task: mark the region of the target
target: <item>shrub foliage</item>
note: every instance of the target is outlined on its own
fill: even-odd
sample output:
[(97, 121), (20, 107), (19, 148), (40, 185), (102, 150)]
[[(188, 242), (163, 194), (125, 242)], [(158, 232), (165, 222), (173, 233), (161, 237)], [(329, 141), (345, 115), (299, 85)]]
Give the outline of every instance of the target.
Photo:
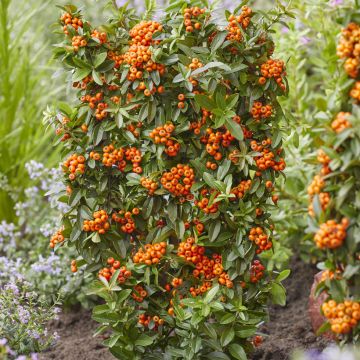
[[(269, 271), (255, 258), (262, 252), (272, 252), (271, 234), (274, 227), (269, 214), (278, 200), (273, 194), (275, 183), (285, 167), (280, 124), (284, 116), (276, 98), (287, 94), (285, 66), (281, 60), (272, 59), (274, 45), (270, 35), (272, 25), (288, 13), (283, 7), (264, 14), (241, 5), (220, 24), (212, 19), (212, 7), (205, 1), (181, 1), (172, 1), (160, 22), (138, 18), (125, 7), (115, 9), (113, 19), (95, 29), (73, 5), (65, 6), (60, 21), (65, 40), (56, 47), (56, 55), (69, 71), (69, 80), (78, 91), (76, 107), (61, 103), (58, 115), (48, 118), (65, 144), (63, 169), (67, 192), (59, 198), (71, 207), (64, 215), (61, 233), (64, 238), (55, 248), (65, 243), (76, 247), (80, 257), (72, 263), (72, 271), (86, 265), (85, 272), (98, 272), (99, 279), (90, 290), (105, 299), (104, 304), (94, 307), (94, 318), (102, 324), (97, 332), (112, 328), (112, 334), (105, 342), (115, 356), (122, 359), (201, 359), (245, 359), (253, 345), (258, 326), (266, 317), (266, 305), (270, 297), (277, 304), (285, 304), (285, 292), (281, 282), (288, 274)], [(151, 15), (152, 3), (148, 2), (147, 17)]]

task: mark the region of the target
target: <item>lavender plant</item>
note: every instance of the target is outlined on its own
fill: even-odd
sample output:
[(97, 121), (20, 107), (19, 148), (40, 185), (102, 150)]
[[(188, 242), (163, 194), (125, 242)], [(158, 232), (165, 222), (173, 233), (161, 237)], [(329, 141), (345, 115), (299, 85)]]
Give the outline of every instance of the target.
[(18, 360), (38, 360), (38, 357), (36, 353), (33, 353), (28, 356), (23, 355), (17, 356), (15, 351), (11, 349), (6, 338), (0, 338), (0, 358), (3, 360), (13, 360), (11, 359)]
[(10, 281), (26, 280), (33, 290), (37, 292), (42, 299), (50, 303), (61, 301), (67, 305), (79, 301), (86, 307), (85, 297), (79, 289), (85, 282), (81, 272), (75, 275), (71, 273), (68, 259), (74, 257), (71, 249), (59, 249), (56, 253), (51, 251), (49, 247), (49, 238), (57, 230), (59, 215), (67, 211), (69, 206), (57, 200), (56, 196), (64, 190), (62, 185), (59, 181), (61, 170), (57, 168), (48, 169), (42, 164), (32, 160), (25, 165), (32, 185), (24, 191), (25, 195), (24, 201), (15, 204), (15, 210), (17, 218), (17, 224), (1, 221), (0, 226), (0, 287)]
[[(47, 303), (41, 300), (37, 293), (31, 290), (32, 288), (31, 284), (24, 280), (23, 275), (14, 270), (13, 279), (5, 284), (0, 286), (0, 338), (5, 338), (10, 348), (15, 350), (19, 354), (29, 354), (39, 352), (47, 348), (57, 340), (57, 333), (51, 333), (47, 330), (46, 325), (51, 319), (56, 319), (57, 315), (60, 310), (54, 306), (49, 307)], [(12, 265), (11, 260), (8, 265)]]

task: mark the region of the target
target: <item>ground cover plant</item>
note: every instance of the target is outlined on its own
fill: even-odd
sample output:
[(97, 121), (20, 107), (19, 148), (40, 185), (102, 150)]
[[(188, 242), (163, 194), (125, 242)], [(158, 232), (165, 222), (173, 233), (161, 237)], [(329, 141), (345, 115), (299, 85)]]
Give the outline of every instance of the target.
[(98, 272), (99, 279), (90, 291), (104, 298), (105, 303), (94, 308), (94, 319), (102, 323), (97, 333), (110, 329), (112, 333), (105, 343), (117, 358), (171, 358), (191, 359), (211, 357), (221, 359), (245, 359), (246, 355), (259, 340), (255, 335), (259, 324), (266, 319), (266, 307), (269, 297), (274, 303), (285, 304), (285, 291), (281, 282), (290, 272), (277, 273), (267, 269), (256, 256), (272, 251), (271, 235), (275, 224), (271, 221), (270, 212), (278, 201), (272, 191), (285, 166), (279, 122), (284, 116), (276, 97), (288, 94), (284, 61), (272, 58), (274, 44), (270, 37), (272, 25), (290, 14), (283, 6), (264, 14), (242, 4), (232, 13), (227, 12), (224, 27), (211, 20), (212, 6), (205, 2), (172, 1), (160, 22), (151, 20), (153, 2), (147, 2), (146, 18), (141, 20), (127, 7), (116, 8), (112, 19), (102, 26), (92, 27), (74, 5), (65, 6), (59, 20), (65, 41), (57, 45), (55, 54), (69, 71), (72, 85), (77, 90), (78, 104), (74, 107), (62, 103), (57, 114), (48, 114), (47, 118), (65, 144), (63, 170), (67, 191), (59, 198), (70, 206), (63, 218), (63, 226), (58, 233), (65, 240), (55, 245), (55, 249), (65, 244), (76, 247), (79, 257), (71, 262), (72, 271)]

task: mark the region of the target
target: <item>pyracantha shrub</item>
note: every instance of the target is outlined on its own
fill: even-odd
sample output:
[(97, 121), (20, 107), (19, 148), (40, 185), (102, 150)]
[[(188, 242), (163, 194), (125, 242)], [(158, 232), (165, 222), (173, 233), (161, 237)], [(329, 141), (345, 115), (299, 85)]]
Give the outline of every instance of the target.
[(352, 22), (343, 29), (339, 41), (337, 54), (344, 62), (344, 69), (348, 76), (354, 79), (342, 86), (343, 92), (343, 100), (338, 102), (341, 112), (324, 114), (324, 119), (328, 118), (328, 122), (324, 124), (323, 146), (318, 150), (317, 159), (319, 166), (319, 171), (308, 188), (310, 202), (309, 209), (309, 232), (315, 232), (314, 239), (315, 245), (324, 254), (319, 256), (325, 261), (319, 265), (323, 270), (321, 280), (317, 288), (317, 293), (327, 292), (328, 296), (321, 309), (326, 321), (319, 332), (331, 330), (339, 340), (357, 342), (359, 338), (360, 301), (360, 226), (360, 168), (358, 159), (360, 155), (360, 110), (358, 101), (359, 59), (360, 40), (359, 35), (359, 14), (354, 13), (348, 15), (358, 22)]
[(78, 104), (73, 108), (63, 103), (50, 121), (56, 128), (60, 127), (59, 140), (64, 142), (64, 180), (68, 191), (60, 198), (69, 204), (70, 210), (64, 214), (60, 241), (54, 248), (66, 243), (77, 248), (80, 257), (72, 265), (75, 269), (86, 264), (85, 272), (98, 272), (99, 279), (91, 290), (105, 299), (105, 303), (94, 308), (94, 318), (102, 324), (98, 332), (111, 328), (113, 334), (104, 342), (119, 359), (198, 359), (202, 358), (245, 359), (248, 352), (261, 341), (255, 335), (259, 325), (267, 318), (266, 307), (269, 297), (277, 304), (285, 304), (285, 291), (281, 283), (289, 271), (278, 274), (268, 270), (256, 258), (261, 252), (272, 251), (271, 235), (274, 227), (269, 215), (278, 197), (272, 197), (276, 181), (285, 167), (280, 124), (284, 115), (276, 98), (287, 94), (285, 62), (272, 58), (274, 44), (270, 36), (270, 27), (286, 14), (284, 7), (264, 14), (254, 12), (248, 6), (239, 6), (231, 15), (228, 11), (221, 25), (212, 19), (212, 7), (205, 1), (177, 1), (170, 4), (160, 22), (136, 18), (133, 10), (118, 7), (108, 24), (93, 28), (73, 5), (65, 6), (60, 21), (64, 41), (57, 45), (56, 56), (61, 59), (77, 92)]

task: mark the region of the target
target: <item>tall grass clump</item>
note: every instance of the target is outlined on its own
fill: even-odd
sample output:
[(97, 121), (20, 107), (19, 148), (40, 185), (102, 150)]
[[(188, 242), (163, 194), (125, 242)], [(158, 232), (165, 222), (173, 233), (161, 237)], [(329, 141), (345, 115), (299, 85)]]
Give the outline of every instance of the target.
[(0, 7), (0, 147), (0, 219), (14, 222), (15, 216), (13, 208), (15, 202), (22, 199), (24, 189), (28, 186), (30, 180), (26, 174), (25, 163), (32, 159), (44, 162), (49, 165), (53, 165), (55, 157), (53, 150), (47, 147), (51, 133), (46, 131), (41, 124), (41, 115), (46, 105), (61, 89), (52, 85), (51, 78), (54, 68), (48, 64), (46, 52), (50, 50), (46, 36), (47, 31), (46, 8), (50, 2), (34, 0), (23, 2), (12, 0), (0, 0)]

